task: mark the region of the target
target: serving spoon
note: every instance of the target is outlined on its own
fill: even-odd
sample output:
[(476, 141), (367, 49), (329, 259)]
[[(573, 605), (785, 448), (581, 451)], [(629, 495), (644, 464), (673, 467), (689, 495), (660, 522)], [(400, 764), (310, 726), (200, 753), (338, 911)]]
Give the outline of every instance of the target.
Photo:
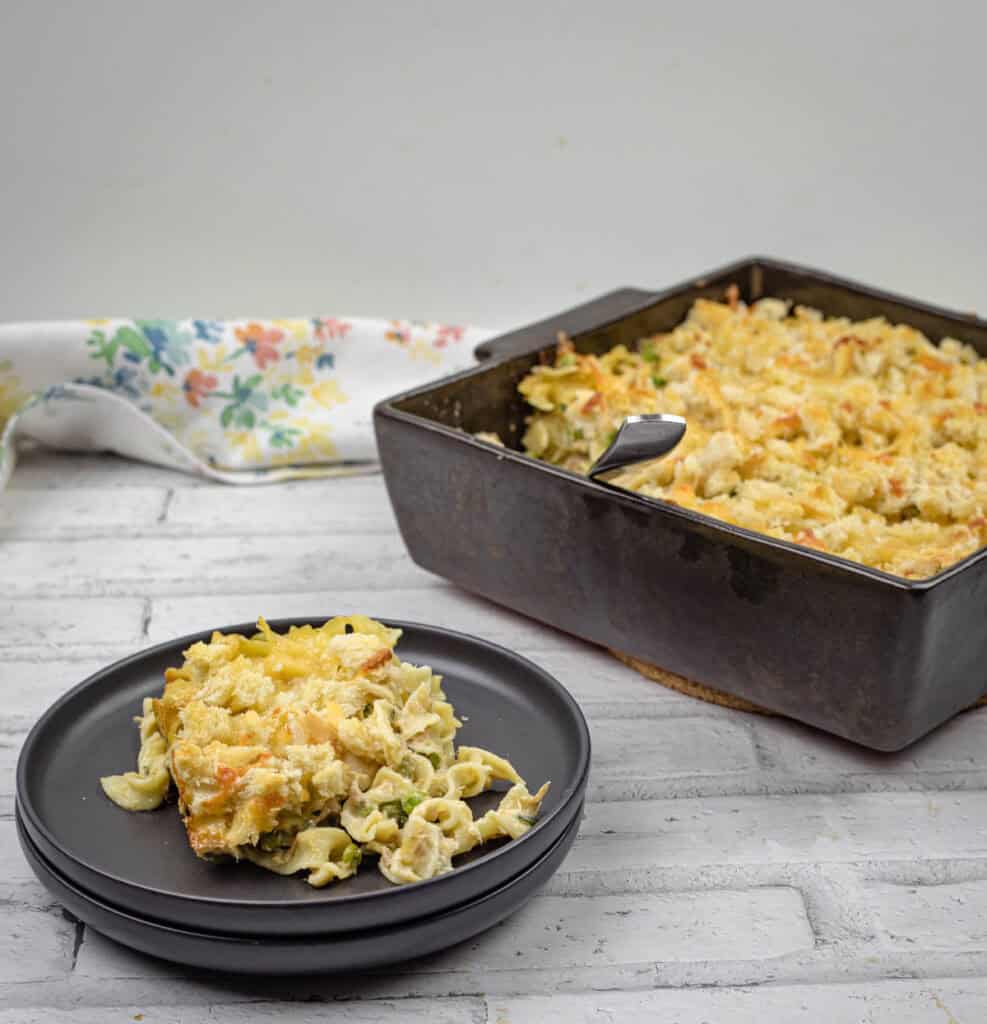
[(686, 422), (684, 418), (671, 414), (644, 414), (625, 417), (612, 442), (589, 469), (588, 477), (599, 482), (607, 483), (621, 471), (631, 465), (660, 457), (676, 447), (686, 432)]

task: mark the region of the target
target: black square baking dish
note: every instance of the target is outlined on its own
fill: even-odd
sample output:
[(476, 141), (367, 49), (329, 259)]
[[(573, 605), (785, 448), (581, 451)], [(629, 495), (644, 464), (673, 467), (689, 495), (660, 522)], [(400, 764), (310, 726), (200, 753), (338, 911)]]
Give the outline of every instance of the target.
[[(729, 524), (540, 462), (517, 450), (527, 412), (516, 385), (565, 331), (580, 352), (598, 353), (677, 326), (698, 297), (720, 298), (732, 283), (748, 303), (769, 295), (856, 320), (879, 315), (918, 328), (935, 342), (950, 335), (987, 356), (987, 322), (765, 257), (748, 258), (659, 293), (624, 289), (478, 346), (478, 367), (384, 401), (375, 409), (375, 426), (386, 483), (405, 543), (417, 564), (471, 591), (558, 628), (878, 750), (899, 750), (970, 705), (987, 691), (987, 631), (980, 631), (987, 609), (987, 547), (928, 579), (911, 580)], [(471, 436), (479, 431), (497, 432), (507, 445), (503, 450)]]

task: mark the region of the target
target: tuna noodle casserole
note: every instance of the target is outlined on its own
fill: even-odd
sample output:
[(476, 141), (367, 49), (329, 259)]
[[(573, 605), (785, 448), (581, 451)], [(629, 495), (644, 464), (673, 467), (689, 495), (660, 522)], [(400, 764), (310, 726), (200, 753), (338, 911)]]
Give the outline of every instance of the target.
[(609, 444), (625, 415), (661, 411), (685, 416), (689, 427), (682, 443), (669, 455), (624, 471), (612, 483), (754, 530), (914, 579), (931, 576), (987, 544), (987, 363), (970, 347), (948, 337), (936, 346), (916, 329), (877, 318), (854, 323), (768, 297), (748, 306), (738, 300), (735, 287), (724, 302), (697, 300), (685, 321), (671, 332), (643, 339), (634, 353), (619, 345), (602, 356), (579, 355), (563, 339), (552, 365), (536, 366), (518, 388), (534, 410), (522, 442), (529, 455), (583, 473)]
[[(492, 752), (454, 743), (460, 724), (432, 669), (402, 662), (394, 650), (402, 632), (360, 615), (334, 618), (319, 628), (301, 626), (279, 635), (261, 618), (254, 637), (219, 633), (186, 649), (183, 666), (166, 670), (163, 696), (144, 700), (138, 770), (100, 780), (108, 797), (127, 810), (148, 811), (162, 804), (173, 781), (192, 850), (200, 857), (245, 859), (283, 876), (303, 872), (315, 887), (354, 875), (365, 853), (376, 854), (380, 871), (394, 884), (420, 881), (452, 870), (454, 858), (492, 839), (522, 837), (535, 823), (548, 783), (532, 794), (510, 763)], [(475, 820), (466, 799), (490, 790), (498, 781), (511, 784), (496, 807)]]

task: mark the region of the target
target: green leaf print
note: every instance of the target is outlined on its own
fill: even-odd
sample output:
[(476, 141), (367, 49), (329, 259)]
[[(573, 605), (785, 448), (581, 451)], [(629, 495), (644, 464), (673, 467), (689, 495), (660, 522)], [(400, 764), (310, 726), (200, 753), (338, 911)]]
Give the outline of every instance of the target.
[(294, 447), (297, 439), (302, 433), (301, 429), (297, 428), (277, 425), (265, 420), (261, 422), (261, 426), (269, 431), (269, 442), (272, 447), (285, 449)]
[(262, 375), (256, 374), (242, 381), (237, 375), (232, 379), (232, 392), (213, 392), (215, 396), (230, 399), (231, 403), (224, 408), (221, 417), (221, 423), (224, 428), (234, 425), (242, 429), (252, 429), (256, 423), (256, 416), (253, 410), (264, 411), (268, 405), (267, 397), (256, 389), (262, 382)]
[(147, 358), (153, 354), (153, 350), (144, 335), (130, 327), (125, 326), (118, 329), (114, 337), (114, 341), (138, 358)]
[[(109, 340), (103, 330), (93, 330), (86, 343), (90, 350), (90, 358), (104, 361), (108, 369), (112, 369), (121, 346), (128, 354), (131, 361), (136, 362), (153, 355), (153, 350), (143, 335), (132, 327), (122, 325)], [(154, 372), (161, 367), (149, 364), (149, 368)]]
[(305, 393), (303, 389), (295, 388), (289, 383), (285, 383), (278, 388), (274, 389), (271, 393), (271, 397), (276, 400), (283, 400), (289, 407), (296, 408)]
[(118, 345), (113, 341), (108, 341), (105, 332), (95, 329), (85, 343), (91, 349), (89, 358), (105, 361), (108, 368), (112, 368)]

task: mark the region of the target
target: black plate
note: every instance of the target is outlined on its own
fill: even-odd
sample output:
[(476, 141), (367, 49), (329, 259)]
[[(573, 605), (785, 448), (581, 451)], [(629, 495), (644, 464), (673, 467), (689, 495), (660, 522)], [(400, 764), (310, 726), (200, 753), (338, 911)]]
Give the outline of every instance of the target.
[[(585, 720), (572, 697), (557, 681), (526, 659), (485, 641), (433, 627), (390, 620), (388, 624), (405, 630), (397, 650), (404, 661), (429, 665), (444, 676), (444, 687), (464, 724), (457, 737), (460, 743), (487, 747), (510, 759), (532, 787), (552, 780), (538, 824), (521, 839), (473, 851), (453, 872), (415, 885), (393, 886), (368, 862), (356, 877), (315, 890), (300, 877), (286, 879), (248, 864), (210, 864), (192, 855), (174, 803), (148, 813), (130, 813), (115, 806), (101, 791), (99, 776), (132, 769), (139, 743), (133, 720), (145, 695), (161, 693), (164, 668), (181, 663), (181, 651), (211, 631), (162, 644), (106, 668), (67, 693), (43, 715), (26, 740), (17, 768), (17, 801), (24, 826), (42, 855), (70, 882), (120, 908), (182, 927), (246, 935), (300, 936), (384, 926), (439, 913), (493, 891), (530, 867), (572, 825), (582, 801), (588, 773), (590, 742)], [(477, 814), (495, 804), (501, 794), (487, 794), (471, 802)], [(323, 620), (274, 620), (274, 629)], [(250, 623), (225, 628), (229, 633), (253, 630)]]
[(114, 940), (145, 953), (195, 967), (249, 974), (311, 974), (363, 970), (433, 953), (466, 940), (497, 924), (527, 901), (556, 871), (576, 838), (582, 808), (581, 804), (573, 821), (557, 840), (518, 876), (484, 896), (452, 910), (415, 919), (404, 924), (341, 935), (335, 934), (279, 939), (221, 935), (172, 927), (116, 908), (79, 889), (43, 857), (24, 830), (18, 814), (18, 834), (25, 857), (44, 886), (75, 917)]

